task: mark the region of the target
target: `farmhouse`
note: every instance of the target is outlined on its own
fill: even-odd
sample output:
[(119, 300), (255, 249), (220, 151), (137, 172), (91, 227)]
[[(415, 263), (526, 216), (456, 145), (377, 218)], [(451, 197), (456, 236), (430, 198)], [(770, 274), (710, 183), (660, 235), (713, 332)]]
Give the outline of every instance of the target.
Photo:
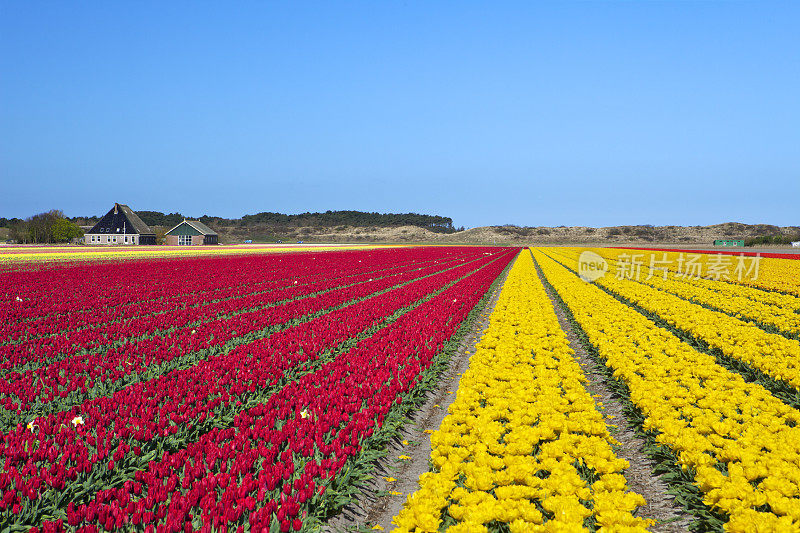
[(166, 244), (174, 246), (177, 245), (214, 245), (218, 244), (218, 234), (201, 222), (197, 220), (185, 220), (166, 232)]
[(90, 245), (112, 245), (116, 244), (121, 245), (131, 244), (150, 245), (156, 245), (156, 236), (149, 226), (143, 222), (139, 216), (127, 205), (115, 203), (113, 208), (101, 218), (97, 224), (85, 233), (84, 242)]

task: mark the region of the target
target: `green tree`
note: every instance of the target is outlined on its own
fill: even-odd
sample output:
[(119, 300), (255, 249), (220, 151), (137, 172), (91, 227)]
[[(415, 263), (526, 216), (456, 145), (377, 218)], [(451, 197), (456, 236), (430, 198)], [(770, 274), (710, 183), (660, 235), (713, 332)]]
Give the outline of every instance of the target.
[(57, 219), (65, 218), (63, 212), (59, 210), (53, 210), (35, 215), (26, 219), (29, 235), (29, 242), (38, 243), (48, 243), (53, 242), (52, 228)]
[(53, 223), (51, 228), (52, 238), (54, 242), (68, 242), (75, 238), (83, 236), (83, 230), (76, 224), (64, 218), (58, 218)]
[(8, 226), (10, 230), (9, 237), (18, 243), (27, 243), (30, 237), (29, 233), (28, 224), (25, 220), (20, 220)]

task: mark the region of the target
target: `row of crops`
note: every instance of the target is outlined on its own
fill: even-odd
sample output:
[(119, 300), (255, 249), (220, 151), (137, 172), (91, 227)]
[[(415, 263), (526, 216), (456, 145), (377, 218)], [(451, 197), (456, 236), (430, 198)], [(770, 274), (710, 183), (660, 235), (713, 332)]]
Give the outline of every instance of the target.
[(518, 250), (471, 247), (384, 249), (46, 266), (1, 274), (0, 359), (0, 529), (12, 531), (282, 531), (312, 529), (347, 502), (353, 491), (352, 473), (364, 469), (387, 438), (386, 434), (432, 383), (456, 339)]
[[(656, 252), (660, 267), (649, 269), (646, 259), (634, 276), (630, 261), (652, 252), (597, 248), (590, 252), (606, 262), (607, 272), (590, 282), (580, 276), (583, 249), (543, 248), (523, 252), (515, 262), (447, 417), (432, 438), (431, 471), (420, 478), (419, 490), (409, 496), (402, 511), (393, 519), (399, 531), (506, 531), (643, 530), (662, 526), (641, 511), (646, 499), (629, 488), (625, 475), (628, 463), (615, 455), (615, 441), (597, 403), (584, 387), (586, 380), (563, 331), (568, 328), (577, 332), (593, 360), (605, 370), (605, 383), (625, 405), (627, 423), (634, 426), (657, 470), (669, 483), (675, 500), (699, 531), (796, 531), (800, 529), (800, 340), (798, 336), (800, 260), (761, 258), (760, 277), (748, 257), (748, 276), (688, 276), (681, 265), (690, 259), (703, 267), (732, 260), (706, 255), (691, 258), (680, 252)], [(563, 328), (555, 314), (564, 313)]]
[[(630, 464), (621, 455), (617, 434), (591, 390), (567, 333), (575, 333), (625, 410), (625, 423), (635, 428), (647, 454), (697, 531), (792, 531), (800, 528), (800, 261), (661, 251), (560, 248), (524, 250), (481, 247), (412, 247), (275, 254), (30, 264), (0, 273), (0, 531), (101, 531), (316, 531), (351, 502), (409, 413), (423, 402), (500, 280), (506, 281), (441, 427), (431, 437), (430, 467), (393, 521), (400, 532), (640, 531), (662, 527), (649, 513), (644, 493), (626, 477)], [(584, 268), (587, 252), (602, 270), (588, 282)]]

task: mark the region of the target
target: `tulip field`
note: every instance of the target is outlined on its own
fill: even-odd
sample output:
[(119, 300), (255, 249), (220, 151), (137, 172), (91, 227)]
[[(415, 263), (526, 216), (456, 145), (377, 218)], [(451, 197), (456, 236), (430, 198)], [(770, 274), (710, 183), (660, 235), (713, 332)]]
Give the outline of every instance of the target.
[(542, 284), (538, 280), (532, 257), (525, 250), (513, 266), (494, 311), (490, 325), (470, 361), (470, 369), (462, 379), (456, 399), (439, 431), (432, 435), (434, 472), (421, 477), (419, 493), (413, 494), (395, 521), (401, 531), (437, 531), (443, 510), (454, 524), (447, 531), (487, 531), (485, 524), (509, 524), (512, 531), (536, 531), (547, 522), (552, 531), (581, 529), (584, 524), (642, 529), (647, 523), (631, 513), (644, 502), (641, 496), (629, 491), (622, 473), (628, 464), (614, 455), (614, 441), (592, 397), (582, 385), (582, 374)]
[(224, 245), (197, 247), (175, 246), (95, 246), (55, 245), (33, 245), (0, 247), (0, 272), (12, 268), (17, 269), (29, 267), (38, 268), (44, 263), (63, 263), (94, 262), (111, 260), (148, 258), (152, 259), (185, 257), (245, 255), (271, 253), (289, 253), (311, 248), (317, 251), (363, 249), (374, 248), (381, 245), (359, 244), (350, 245), (336, 244), (323, 245), (315, 244), (296, 245), (292, 244), (253, 244), (251, 245)]
[(296, 531), (319, 524), (347, 490), (348, 474), (371, 444), (370, 437), (427, 375), (448, 342), (518, 251), (514, 249), (468, 247), (408, 248), (298, 253), (42, 264), (3, 272), (0, 288), (1, 314), (0, 437), (0, 529), (7, 531)]
[[(94, 259), (59, 251), (57, 259), (20, 255), (0, 267), (0, 532), (258, 532), (319, 531), (357, 499), (366, 479), (387, 459), (385, 450), (413, 411), (422, 408), (454, 357), (470, 361), (445, 412), (431, 429), (421, 475), (412, 492), (394, 492), (396, 508), (385, 522), (352, 524), (362, 530), (393, 528), (398, 532), (675, 531), (687, 526), (699, 531), (800, 531), (800, 260), (779, 257), (610, 248), (511, 248), (468, 246), (315, 248), (194, 255), (113, 253)], [(630, 472), (638, 460), (619, 439), (635, 439), (648, 475), (665, 483), (659, 493)], [(480, 316), (487, 321), (474, 349), (459, 347)], [(621, 406), (620, 417), (608, 417), (597, 391), (603, 390)], [(651, 504), (666, 498), (677, 517), (672, 523)]]
[[(584, 249), (555, 247), (524, 250), (513, 265), (492, 315), (441, 427), (431, 435), (431, 470), (420, 477), (418, 490), (410, 495), (392, 521), (398, 531), (496, 532), (601, 530), (606, 531), (678, 531), (645, 510), (646, 500), (625, 478), (630, 462), (617, 456), (618, 444), (610, 428), (622, 423), (632, 428), (653, 465), (652, 474), (667, 480), (676, 510), (696, 531), (800, 531), (800, 523), (800, 297), (800, 260), (779, 258), (652, 251), (658, 262), (647, 263), (651, 251), (598, 248), (590, 251), (605, 262), (609, 272), (590, 281), (579, 276)], [(587, 379), (564, 333), (574, 329), (604, 377), (604, 384), (625, 407), (625, 421), (603, 419), (603, 406), (586, 389)], [(686, 276), (686, 262), (704, 266), (699, 276)], [(638, 270), (631, 270), (631, 258), (639, 259)], [(737, 275), (737, 264), (748, 276)]]

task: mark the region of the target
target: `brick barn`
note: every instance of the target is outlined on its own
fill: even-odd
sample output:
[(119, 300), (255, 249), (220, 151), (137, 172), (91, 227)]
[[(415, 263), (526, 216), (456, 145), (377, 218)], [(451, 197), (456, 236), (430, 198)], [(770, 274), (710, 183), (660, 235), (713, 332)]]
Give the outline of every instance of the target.
[(101, 218), (99, 222), (84, 234), (84, 243), (90, 245), (156, 245), (156, 237), (154, 232), (131, 208), (124, 204), (115, 203), (113, 208)]
[(171, 246), (188, 245), (214, 245), (219, 244), (218, 239), (218, 234), (201, 222), (197, 220), (184, 220), (166, 233), (166, 244)]

